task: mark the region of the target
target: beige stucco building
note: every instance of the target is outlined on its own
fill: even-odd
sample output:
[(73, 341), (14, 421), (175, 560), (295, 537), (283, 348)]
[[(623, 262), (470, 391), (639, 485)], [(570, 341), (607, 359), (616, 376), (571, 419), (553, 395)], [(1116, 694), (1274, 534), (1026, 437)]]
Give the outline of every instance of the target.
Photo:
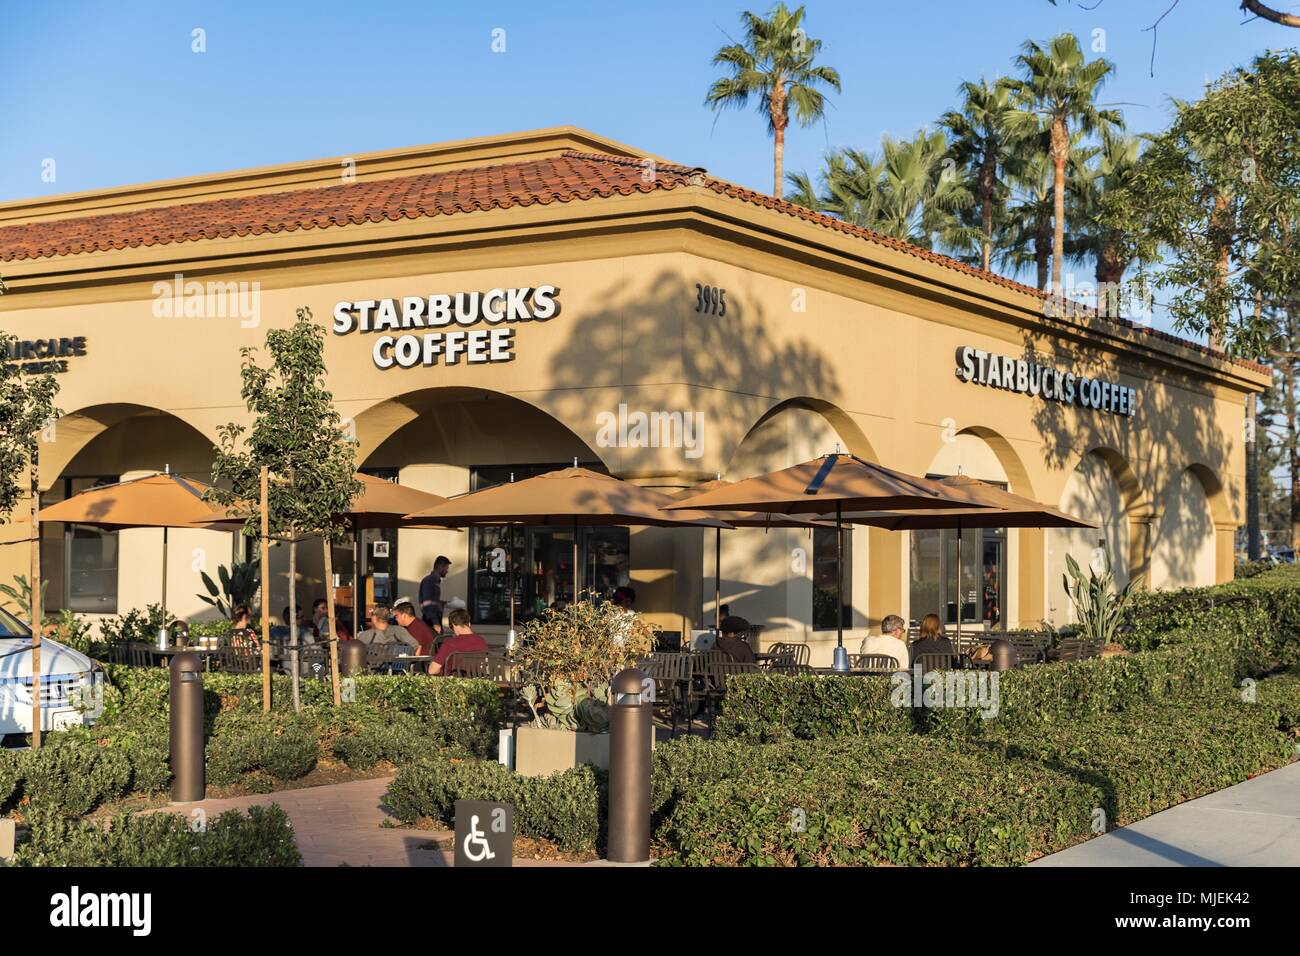
[[(1069, 619), (1060, 576), (1067, 551), (1086, 561), (1103, 542), (1121, 580), (1141, 576), (1152, 588), (1207, 583), (1232, 577), (1234, 531), (1244, 520), (1243, 402), (1268, 384), (1267, 371), (1135, 324), (1053, 314), (1037, 291), (710, 177), (581, 130), (564, 128), (0, 204), (0, 328), (19, 339), (15, 360), (57, 363), (62, 416), (42, 438), (41, 483), (51, 501), (87, 485), (164, 468), (206, 478), (220, 424), (247, 421), (240, 395), (240, 353), (307, 306), (325, 329), (329, 384), (356, 444), (358, 466), (446, 496), (577, 460), (668, 490), (771, 470), (841, 448), (913, 474), (971, 474), (1096, 521), (1099, 532), (990, 531), (966, 540), (962, 611), (967, 627), (1021, 626)], [(811, 640), (820, 659), (834, 642), (833, 532), (738, 530), (723, 533), (722, 601), (776, 638)], [(603, 531), (583, 544), (591, 584), (632, 583), (639, 607), (668, 630), (687, 630), (713, 618), (713, 535), (696, 530)], [(160, 599), (161, 531), (44, 528), (47, 603), (91, 614), (121, 613)], [(361, 547), (367, 594), (375, 600), (413, 594), (438, 553), (454, 561), (443, 595), (465, 597), (487, 633), (502, 631), (505, 537), (491, 530), (372, 533)], [(956, 615), (951, 534), (854, 530), (848, 590), (854, 643), (886, 613)], [(516, 536), (520, 610), (563, 599), (569, 539), (552, 528)], [(210, 531), (172, 532), (169, 575), (172, 611), (200, 615), (198, 570), (231, 561), (234, 536)], [(0, 546), (0, 580), (26, 571), (26, 548)], [(318, 548), (304, 550), (303, 595), (320, 591)], [(22, 511), (0, 531), (9, 543), (29, 536)], [(283, 558), (277, 557), (273, 608), (287, 604)], [(352, 552), (342, 548), (336, 563), (348, 582)]]

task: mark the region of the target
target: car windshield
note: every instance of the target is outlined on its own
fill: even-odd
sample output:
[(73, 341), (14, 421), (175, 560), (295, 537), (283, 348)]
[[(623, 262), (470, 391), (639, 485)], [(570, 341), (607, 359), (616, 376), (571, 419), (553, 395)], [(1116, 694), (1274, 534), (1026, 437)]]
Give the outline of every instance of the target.
[(28, 626), (16, 618), (6, 610), (0, 607), (0, 638), (11, 637), (30, 638), (31, 634)]

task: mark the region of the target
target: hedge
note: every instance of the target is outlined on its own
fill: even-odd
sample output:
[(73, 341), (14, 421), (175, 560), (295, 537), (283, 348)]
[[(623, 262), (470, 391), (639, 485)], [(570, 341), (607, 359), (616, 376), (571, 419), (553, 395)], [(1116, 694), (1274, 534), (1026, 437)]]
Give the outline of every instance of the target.
[(661, 811), (656, 836), (663, 862), (691, 865), (1010, 865), (1061, 849), (1092, 834), (1099, 808), (1108, 827), (1126, 824), (1181, 802), (1283, 765), (1290, 756), (1288, 741), (1277, 729), (1278, 712), (1270, 707), (1245, 704), (1224, 697), (1208, 702), (1185, 701), (1035, 727), (999, 726), (978, 741), (926, 735), (881, 735), (793, 742), (742, 749), (734, 742), (666, 745), (656, 759), (672, 766), (673, 778), (658, 785), (652, 800)]
[(523, 777), (498, 763), (484, 760), (429, 759), (402, 768), (390, 786), (385, 802), (397, 818), (409, 824), (427, 816), (450, 826), (454, 824), (454, 804), (457, 799), (489, 800), (513, 806), (515, 834), (554, 842), (563, 849), (577, 851), (595, 849), (600, 839), (605, 775), (586, 764), (544, 777)]
[[(914, 710), (909, 706), (896, 706), (894, 676), (778, 675), (730, 675), (714, 734), (719, 739), (740, 739), (756, 743), (889, 733), (905, 734), (917, 729), (963, 736), (978, 735), (989, 725), (1030, 726), (1125, 710), (1148, 700), (1195, 698), (1223, 692), (1263, 665), (1255, 643), (1241, 631), (1227, 631), (1127, 656), (1027, 666), (996, 675), (996, 716), (988, 720), (977, 707)], [(994, 680), (994, 675), (959, 671), (963, 679)], [(900, 695), (910, 702), (911, 694), (906, 690)]]
[(206, 745), (206, 779), (210, 785), (225, 786), (242, 780), (255, 791), (270, 792), (275, 783), (297, 779), (305, 775), (315, 767), (318, 754), (318, 744), (311, 713), (297, 718), (276, 713), (251, 715), (242, 714), (224, 719)]
[(98, 821), (74, 820), (48, 810), (30, 813), (30, 837), (18, 846), (11, 866), (215, 867), (301, 866), (301, 860), (287, 816), (277, 805), (250, 808), (246, 814), (228, 810), (196, 832), (188, 818), (172, 813), (117, 815), (106, 830)]
[[(357, 709), (385, 713), (404, 712), (423, 720), (426, 734), (440, 746), (486, 756), (495, 755), (503, 720), (500, 690), (494, 682), (453, 678), (430, 679), (424, 675), (365, 675), (354, 678), (355, 699), (339, 710)], [(106, 665), (109, 682), (101, 723), (122, 725), (131, 724), (155, 727), (165, 725), (168, 712), (168, 672), (163, 668), (133, 668), (120, 665)], [(205, 721), (210, 731), (218, 715), (237, 712), (252, 715), (262, 713), (262, 676), (212, 672), (204, 674)], [(303, 709), (332, 708), (332, 688), (329, 681), (303, 680), (300, 684)], [(272, 704), (274, 713), (292, 713), (289, 677), (272, 676)]]

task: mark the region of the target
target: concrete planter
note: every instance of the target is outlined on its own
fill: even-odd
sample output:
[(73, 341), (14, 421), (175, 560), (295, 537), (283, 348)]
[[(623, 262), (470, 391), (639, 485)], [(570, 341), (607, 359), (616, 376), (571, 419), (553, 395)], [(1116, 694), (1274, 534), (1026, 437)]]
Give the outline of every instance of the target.
[(541, 776), (568, 769), (584, 763), (604, 769), (609, 767), (609, 734), (520, 726), (515, 730), (514, 749), (515, 771), (526, 776)]

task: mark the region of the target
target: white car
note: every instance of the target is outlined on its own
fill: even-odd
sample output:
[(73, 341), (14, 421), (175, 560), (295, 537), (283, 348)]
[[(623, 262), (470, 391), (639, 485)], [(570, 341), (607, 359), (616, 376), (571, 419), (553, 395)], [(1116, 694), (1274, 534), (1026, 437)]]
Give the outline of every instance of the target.
[[(98, 712), (96, 691), (103, 688), (103, 673), (96, 661), (49, 638), (41, 641), (41, 725), (43, 730), (59, 730), (72, 726), (92, 723)], [(0, 608), (0, 741), (10, 745), (21, 744), (21, 736), (31, 733), (33, 723), (31, 651), (31, 638), (28, 626)]]

